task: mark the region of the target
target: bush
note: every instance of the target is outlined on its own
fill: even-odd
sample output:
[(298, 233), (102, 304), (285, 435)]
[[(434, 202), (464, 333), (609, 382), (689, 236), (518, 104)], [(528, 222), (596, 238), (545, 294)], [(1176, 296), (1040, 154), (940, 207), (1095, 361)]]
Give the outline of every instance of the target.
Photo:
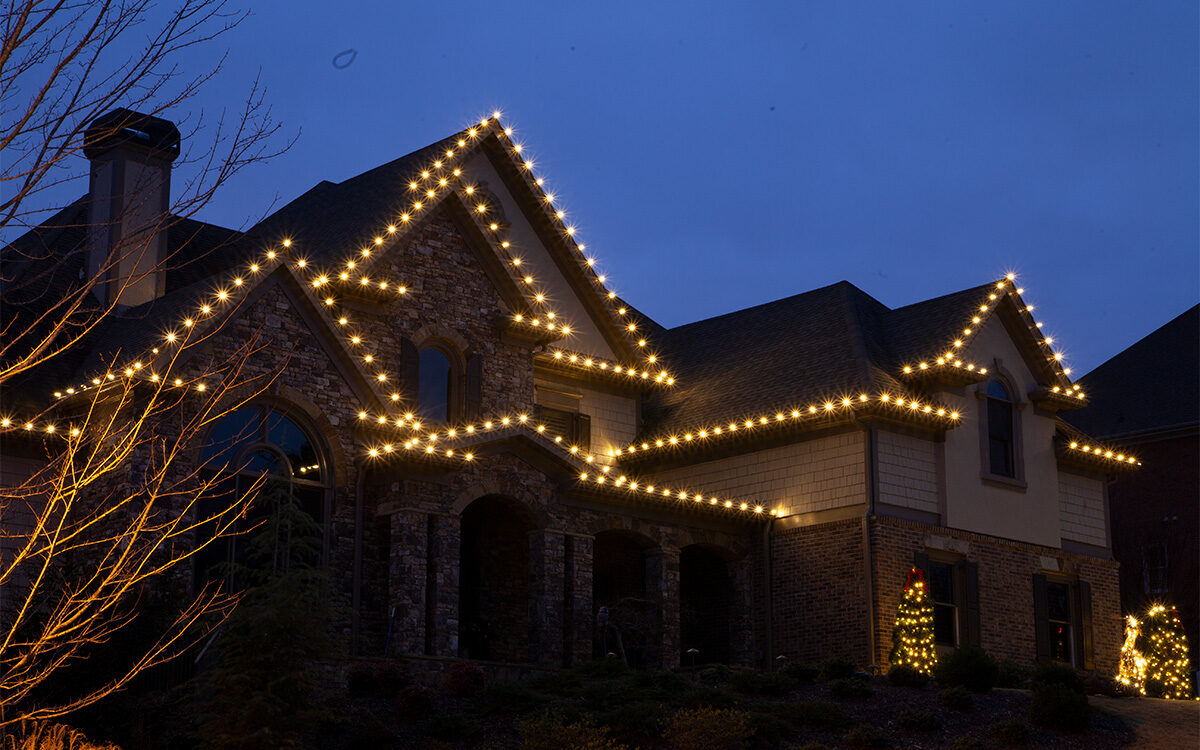
[(721, 709), (702, 708), (698, 709), (684, 709), (674, 714), (665, 724), (664, 736), (673, 747), (720, 750), (743, 747), (752, 735), (747, 715), (735, 709)]
[(854, 678), (848, 679), (836, 679), (830, 682), (830, 692), (834, 697), (842, 699), (864, 699), (872, 697), (874, 693), (873, 689), (867, 683), (862, 680)]
[(594, 678), (611, 678), (620, 676), (629, 672), (628, 666), (618, 659), (610, 658), (606, 659), (598, 659), (582, 663), (575, 668), (576, 672), (583, 677)]
[(519, 727), (524, 739), (523, 747), (529, 750), (573, 750), (577, 748), (589, 750), (620, 750), (624, 747), (610, 740), (607, 729), (597, 726), (588, 718), (583, 718), (577, 721), (570, 721), (559, 715), (548, 713), (521, 721)]
[(937, 730), (939, 727), (939, 722), (935, 715), (929, 711), (919, 710), (907, 710), (900, 713), (897, 717), (898, 724), (903, 728), (910, 731), (917, 731), (928, 732)]
[(716, 665), (701, 670), (699, 674), (699, 678), (702, 683), (709, 684), (718, 684), (728, 682), (731, 675), (731, 671), (729, 667), (725, 665)]
[(401, 719), (408, 719), (423, 718), (429, 715), (434, 707), (434, 692), (425, 685), (417, 684), (405, 687), (398, 691), (396, 699), (396, 708), (397, 716)]
[(547, 703), (551, 699), (519, 683), (503, 683), (488, 687), (483, 691), (480, 701), (482, 712), (488, 715), (513, 714), (524, 714)]
[(596, 711), (606, 711), (621, 705), (650, 699), (656, 696), (654, 691), (636, 687), (630, 679), (604, 681), (592, 684), (585, 687), (582, 692), (584, 706), (589, 710)]
[(991, 725), (991, 734), (1002, 743), (1008, 745), (1024, 745), (1029, 743), (1031, 739), (1031, 731), (1029, 725), (1018, 719), (1011, 719), (996, 722)]
[(367, 696), (394, 697), (399, 689), (410, 683), (410, 677), (406, 666), (402, 663), (393, 661), (373, 662), (361, 661), (351, 665), (347, 671), (346, 679), (348, 694), (358, 697)]
[(908, 665), (901, 664), (891, 667), (887, 673), (887, 678), (891, 684), (900, 687), (907, 687), (920, 688), (925, 686), (929, 680), (929, 676)]
[(953, 710), (960, 711), (970, 711), (973, 707), (973, 694), (966, 688), (960, 685), (942, 690), (938, 695), (938, 699), (941, 704)]
[(866, 724), (862, 724), (851, 729), (845, 736), (846, 743), (851, 747), (858, 748), (879, 748), (888, 746), (889, 740), (886, 734), (874, 727)]
[(988, 744), (981, 740), (971, 736), (963, 736), (955, 740), (950, 746), (951, 750), (987, 750)]
[(647, 670), (633, 673), (632, 683), (639, 688), (666, 696), (672, 696), (683, 692), (688, 689), (689, 685), (688, 681), (678, 674), (670, 670)]
[(1089, 695), (1101, 695), (1111, 697), (1120, 697), (1126, 694), (1122, 690), (1123, 686), (1113, 678), (1105, 675), (1093, 672), (1088, 674), (1083, 678), (1085, 689), (1085, 693)]
[(981, 649), (973, 647), (963, 647), (955, 650), (950, 656), (938, 663), (935, 672), (938, 684), (943, 687), (963, 686), (974, 692), (981, 693), (990, 691), (996, 685), (999, 678), (999, 666), (993, 658)]
[(482, 728), (475, 718), (462, 714), (454, 715), (433, 715), (426, 724), (425, 735), (433, 739), (448, 742), (464, 741), (479, 734)]
[(828, 680), (843, 679), (852, 677), (855, 671), (855, 667), (853, 663), (848, 660), (839, 658), (827, 660), (822, 666), (821, 673), (822, 679)]
[(789, 722), (772, 713), (760, 712), (755, 712), (748, 715), (748, 720), (756, 745), (775, 748), (782, 746), (784, 740), (792, 734), (792, 728)]
[(1085, 685), (1081, 676), (1070, 666), (1062, 663), (1051, 662), (1039, 665), (1033, 672), (1032, 681), (1034, 690), (1039, 685), (1060, 685), (1080, 694), (1085, 694)]
[(799, 747), (797, 750), (830, 750), (827, 745), (821, 744), (823, 743), (813, 742), (814, 743), (809, 743)]
[(469, 662), (457, 662), (449, 666), (442, 676), (442, 685), (447, 694), (456, 697), (464, 697), (478, 694), (486, 686), (486, 674), (480, 665)]
[(784, 673), (775, 672), (739, 671), (733, 674), (730, 680), (730, 684), (735, 690), (752, 695), (777, 696), (784, 695), (794, 687), (794, 681)]
[(783, 668), (782, 672), (786, 675), (794, 680), (797, 684), (812, 684), (820, 674), (821, 670), (815, 667), (801, 664), (789, 664)]
[(798, 701), (800, 702), (776, 704), (773, 708), (777, 715), (799, 726), (833, 730), (850, 728), (855, 722), (839, 705), (822, 701)]
[(999, 671), (996, 687), (1022, 689), (1027, 687), (1033, 670), (1028, 667), (1009, 660), (1002, 660), (998, 663)]
[(582, 679), (578, 674), (571, 672), (549, 672), (528, 680), (525, 684), (529, 687), (539, 691), (558, 696), (568, 695), (579, 689), (582, 685)]
[(1, 746), (6, 750), (89, 750), (120, 750), (117, 746), (108, 744), (93, 744), (83, 733), (64, 725), (44, 723), (22, 722), (19, 727), (20, 734), (11, 736), (7, 734), (0, 738), (7, 741)]
[(740, 704), (738, 700), (733, 694), (726, 691), (707, 687), (701, 687), (685, 693), (678, 698), (678, 703), (684, 707), (693, 708), (733, 708)]
[(645, 744), (642, 740), (657, 737), (661, 734), (661, 718), (664, 710), (660, 703), (653, 701), (643, 701), (622, 706), (596, 717), (598, 724), (609, 729), (614, 739), (637, 746)]
[(1048, 682), (1039, 682), (1035, 681), (1033, 689), (1030, 715), (1033, 722), (1041, 726), (1072, 732), (1087, 731), (1091, 710), (1086, 694), (1062, 683)]

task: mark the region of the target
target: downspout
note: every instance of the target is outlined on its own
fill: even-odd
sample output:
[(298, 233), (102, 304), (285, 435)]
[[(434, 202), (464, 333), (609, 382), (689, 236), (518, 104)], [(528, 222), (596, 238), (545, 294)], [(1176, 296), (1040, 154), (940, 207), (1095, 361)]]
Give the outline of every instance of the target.
[(366, 469), (360, 466), (355, 486), (354, 537), (353, 563), (352, 604), (352, 650), (357, 655), (359, 648), (360, 620), (361, 569), (362, 555), (362, 522), (363, 500)]
[[(878, 487), (876, 458), (877, 432), (874, 427), (864, 427), (865, 436), (867, 496), (866, 511), (863, 520), (862, 533), (864, 557), (864, 566), (863, 577), (866, 593), (868, 627), (867, 631), (870, 660), (874, 665), (877, 655), (875, 601), (870, 526), (875, 513)], [(857, 423), (857, 417), (851, 417)]]
[(774, 668), (773, 650), (773, 609), (772, 582), (772, 555), (771, 534), (775, 520), (772, 516), (763, 527), (762, 542), (764, 594), (764, 649), (763, 658), (765, 662), (764, 669), (769, 671)]

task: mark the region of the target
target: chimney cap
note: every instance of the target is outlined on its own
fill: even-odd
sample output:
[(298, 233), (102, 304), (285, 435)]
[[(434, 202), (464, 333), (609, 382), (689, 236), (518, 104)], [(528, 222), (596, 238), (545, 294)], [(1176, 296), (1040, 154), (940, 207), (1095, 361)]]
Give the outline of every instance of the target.
[(173, 123), (167, 120), (122, 108), (118, 108), (94, 119), (86, 129), (84, 139), (84, 153), (91, 160), (114, 148), (127, 147), (143, 151), (172, 163), (179, 155), (181, 138), (179, 131)]

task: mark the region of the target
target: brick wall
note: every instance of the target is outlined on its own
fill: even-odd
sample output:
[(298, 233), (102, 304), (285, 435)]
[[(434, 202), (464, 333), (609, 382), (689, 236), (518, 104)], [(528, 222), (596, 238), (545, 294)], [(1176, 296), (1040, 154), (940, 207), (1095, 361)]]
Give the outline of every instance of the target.
[(877, 462), (879, 480), (878, 497), (880, 502), (930, 513), (938, 514), (938, 474), (936, 444), (930, 440), (881, 430), (877, 434)]
[(660, 472), (655, 478), (663, 482), (678, 481), (711, 493), (752, 502), (758, 502), (771, 509), (781, 509), (787, 514), (807, 513), (866, 502), (866, 485), (864, 432), (849, 432)]
[(846, 657), (863, 667), (871, 662), (868, 640), (868, 615), (861, 518), (777, 531), (771, 538), (772, 560), (773, 628), (772, 651), (766, 659), (772, 664), (777, 656), (784, 655), (793, 663), (818, 664), (831, 657)]
[(1061, 517), (1062, 538), (1102, 547), (1108, 546), (1103, 479), (1088, 477), (1067, 473), (1059, 469), (1059, 506)]
[(1110, 560), (1065, 553), (1057, 549), (895, 519), (875, 517), (871, 521), (871, 548), (873, 576), (875, 583), (876, 658), (885, 665), (897, 609), (907, 571), (912, 567), (915, 553), (932, 549), (951, 550), (978, 564), (982, 647), (995, 657), (1028, 664), (1036, 659), (1035, 627), (1032, 575), (1050, 570), (1077, 576), (1091, 584), (1094, 649), (1097, 670), (1108, 674), (1115, 670), (1123, 633), (1117, 586), (1117, 564)]

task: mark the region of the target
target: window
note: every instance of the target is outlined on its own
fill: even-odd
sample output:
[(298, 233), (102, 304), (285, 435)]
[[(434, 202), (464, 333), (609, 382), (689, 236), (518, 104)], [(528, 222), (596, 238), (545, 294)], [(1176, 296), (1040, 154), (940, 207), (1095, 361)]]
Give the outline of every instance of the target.
[(421, 351), (419, 360), (418, 403), (419, 413), (422, 419), (437, 422), (446, 422), (450, 421), (453, 371), (450, 359), (441, 350), (434, 348), (427, 348)]
[[(329, 469), (317, 442), (292, 417), (267, 407), (255, 406), (237, 410), (225, 416), (212, 429), (202, 451), (203, 470), (217, 480), (214, 491), (198, 499), (196, 505), (199, 523), (196, 533), (197, 545), (205, 544), (217, 537), (221, 514), (242, 498), (265, 474), (270, 478), (260, 487), (246, 514), (230, 531), (239, 532), (252, 530), (270, 511), (264, 498), (286, 498), (319, 526), (323, 525), (330, 483)], [(245, 562), (251, 535), (242, 533), (216, 539), (197, 553), (195, 560), (195, 582), (197, 589), (211, 581), (225, 579), (232, 583), (230, 570), (233, 564)]]
[(934, 603), (934, 626), (935, 644), (942, 646), (954, 647), (958, 645), (958, 621), (959, 617), (954, 576), (954, 566), (948, 563), (938, 562), (929, 562), (928, 567), (928, 575), (930, 586), (930, 593)]
[(1167, 575), (1168, 567), (1166, 546), (1160, 543), (1148, 544), (1142, 548), (1144, 592), (1148, 594), (1164, 593), (1168, 592), (1168, 582)]
[(1037, 658), (1040, 661), (1058, 661), (1087, 670), (1095, 669), (1092, 629), (1092, 611), (1090, 585), (1087, 581), (1067, 577), (1060, 573), (1038, 573), (1033, 578)]
[(991, 380), (987, 387), (986, 409), (987, 421), (987, 440), (989, 467), (989, 472), (994, 475), (1006, 477), (1016, 477), (1015, 465), (1014, 416), (1013, 400), (1007, 387), (998, 380)]
[(1047, 582), (1047, 617), (1049, 626), (1050, 642), (1049, 659), (1073, 664), (1072, 633), (1072, 622), (1070, 600), (1070, 588), (1067, 583), (1057, 582)]
[(546, 425), (546, 433), (552, 438), (562, 436), (569, 446), (577, 446), (582, 450), (590, 450), (590, 417), (577, 412), (554, 408), (539, 404), (534, 407), (538, 423)]

